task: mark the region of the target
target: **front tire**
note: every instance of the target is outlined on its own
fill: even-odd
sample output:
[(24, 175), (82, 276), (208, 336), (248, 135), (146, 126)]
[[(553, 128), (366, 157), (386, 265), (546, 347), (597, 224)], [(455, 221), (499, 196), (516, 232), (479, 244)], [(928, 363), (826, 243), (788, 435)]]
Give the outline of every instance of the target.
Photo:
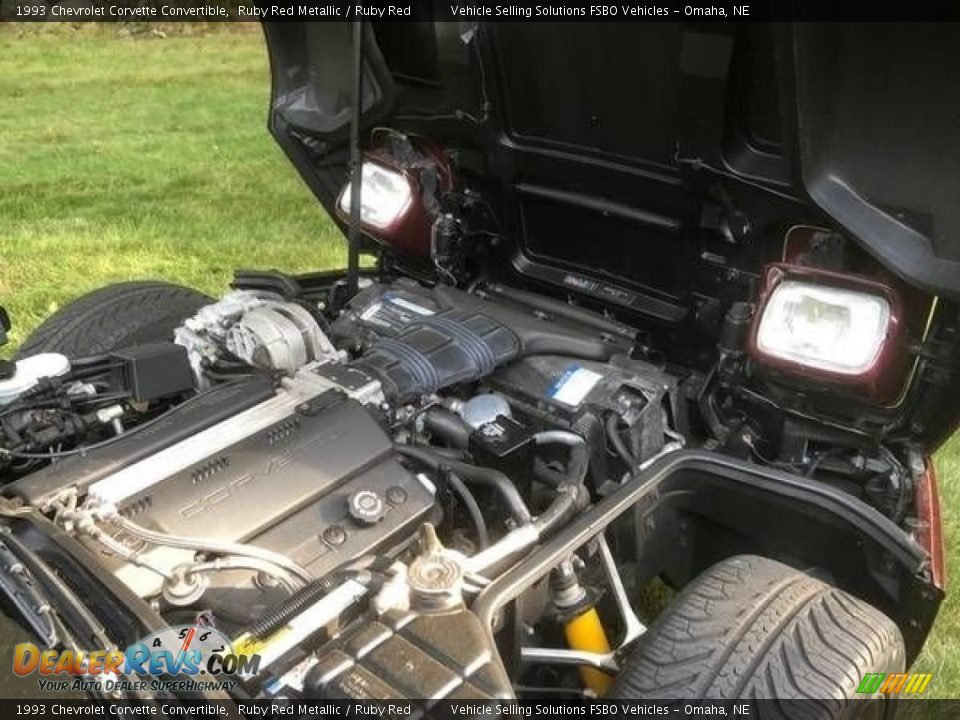
[(58, 352), (73, 358), (87, 357), (106, 353), (119, 348), (140, 344), (172, 340), (175, 328), (213, 299), (197, 291), (180, 285), (157, 281), (135, 281), (110, 285), (82, 296), (54, 313), (35, 330), (18, 350), (16, 357), (21, 358), (44, 352)]
[[(737, 556), (714, 565), (686, 586), (641, 638), (610, 691), (609, 698), (748, 699), (806, 700), (817, 706), (815, 716), (830, 718), (859, 717), (858, 711), (869, 709), (851, 701), (864, 674), (871, 672), (901, 672), (905, 665), (905, 646), (898, 626), (877, 609), (839, 589), (801, 571), (761, 556)], [(872, 703), (871, 711), (883, 712), (883, 707)]]

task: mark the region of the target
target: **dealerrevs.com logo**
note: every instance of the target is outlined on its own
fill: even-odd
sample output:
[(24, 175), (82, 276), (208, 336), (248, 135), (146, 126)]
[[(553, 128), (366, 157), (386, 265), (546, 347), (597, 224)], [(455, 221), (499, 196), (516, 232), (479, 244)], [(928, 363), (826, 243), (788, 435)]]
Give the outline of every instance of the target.
[(917, 695), (925, 692), (932, 678), (932, 674), (928, 673), (869, 673), (864, 675), (856, 690), (857, 694), (908, 695)]
[(240, 679), (254, 675), (259, 671), (260, 656), (256, 654), (239, 654), (234, 651), (231, 641), (214, 628), (201, 626), (172, 626), (147, 636), (123, 650), (111, 649), (84, 651), (42, 649), (31, 643), (21, 643), (14, 647), (13, 672), (22, 677), (38, 674), (40, 690), (54, 691), (75, 690), (87, 692), (94, 691), (109, 693), (149, 690), (187, 691), (208, 690), (232, 690)]

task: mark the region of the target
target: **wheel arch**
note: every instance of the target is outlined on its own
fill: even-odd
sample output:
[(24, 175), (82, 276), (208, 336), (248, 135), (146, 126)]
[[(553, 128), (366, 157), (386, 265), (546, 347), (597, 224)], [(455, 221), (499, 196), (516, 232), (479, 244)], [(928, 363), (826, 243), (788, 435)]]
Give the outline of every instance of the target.
[(917, 656), (931, 628), (944, 593), (931, 582), (928, 554), (895, 524), (869, 505), (846, 493), (813, 480), (701, 450), (683, 450), (661, 459), (544, 543), (532, 556), (500, 577), (479, 596), (473, 607), (484, 621), (492, 621), (498, 610), (546, 574), (558, 561), (608, 527), (612, 539), (635, 560), (640, 579), (663, 575), (680, 587), (716, 562), (737, 554), (761, 555), (819, 574), (838, 587), (878, 608), (896, 622), (904, 637), (908, 665)]

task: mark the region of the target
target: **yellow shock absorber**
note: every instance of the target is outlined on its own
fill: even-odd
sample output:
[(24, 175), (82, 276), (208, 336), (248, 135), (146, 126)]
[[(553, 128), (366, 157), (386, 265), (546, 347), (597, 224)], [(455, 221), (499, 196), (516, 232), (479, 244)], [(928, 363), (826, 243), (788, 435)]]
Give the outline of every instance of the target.
[[(572, 562), (568, 560), (559, 564), (551, 574), (550, 587), (554, 605), (559, 613), (564, 626), (565, 638), (570, 649), (601, 654), (610, 653), (610, 647), (605, 630), (598, 614), (585, 589), (580, 583)], [(599, 696), (603, 696), (609, 689), (613, 680), (606, 672), (586, 666), (580, 666), (580, 672), (585, 686), (593, 691)]]
[[(590, 607), (583, 612), (568, 620), (564, 626), (565, 636), (569, 647), (574, 650), (606, 654), (611, 650), (606, 633), (595, 607)], [(613, 678), (604, 671), (586, 666), (581, 666), (580, 671), (584, 684), (596, 693), (598, 697), (604, 696), (613, 682)]]

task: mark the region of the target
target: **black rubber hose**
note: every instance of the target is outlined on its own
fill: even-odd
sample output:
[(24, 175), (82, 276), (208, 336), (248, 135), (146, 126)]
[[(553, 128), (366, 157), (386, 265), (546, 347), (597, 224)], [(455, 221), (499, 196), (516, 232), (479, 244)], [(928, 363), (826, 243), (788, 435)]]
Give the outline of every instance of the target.
[(550, 445), (558, 445), (566, 447), (569, 455), (566, 465), (566, 481), (571, 484), (582, 484), (586, 478), (589, 469), (590, 455), (588, 447), (582, 436), (566, 430), (549, 430), (536, 433), (533, 437), (534, 442), (537, 446)]
[(399, 444), (394, 446), (398, 454), (425, 465), (435, 471), (453, 471), (465, 481), (488, 486), (496, 490), (514, 519), (521, 524), (526, 524), (531, 521), (531, 515), (519, 491), (513, 482), (503, 473), (494, 469), (480, 467), (442, 457), (425, 448)]
[(541, 538), (546, 536), (559, 526), (568, 520), (582, 507), (586, 505), (586, 492), (582, 485), (562, 485), (558, 490), (557, 496), (545, 510), (534, 520), (534, 526)]
[(449, 460), (464, 461), (467, 459), (467, 453), (461, 449), (432, 446), (428, 449), (439, 457)]
[(617, 453), (624, 461), (632, 471), (636, 467), (637, 462), (620, 435), (618, 427), (621, 418), (614, 413), (610, 413), (607, 418), (606, 425), (606, 432), (607, 436)]
[(489, 534), (487, 526), (479, 505), (470, 490), (454, 471), (448, 471), (444, 476), (451, 489), (456, 493), (470, 517), (475, 527), (479, 549), (486, 549), (489, 545)]
[(566, 479), (563, 474), (548, 466), (546, 462), (537, 457), (534, 461), (533, 473), (535, 478), (544, 484), (549, 486), (555, 489), (559, 487)]
[(424, 427), (447, 442), (452, 446), (459, 449), (464, 449), (468, 447), (470, 435), (474, 429), (458, 415), (447, 409), (434, 407), (423, 413)]

